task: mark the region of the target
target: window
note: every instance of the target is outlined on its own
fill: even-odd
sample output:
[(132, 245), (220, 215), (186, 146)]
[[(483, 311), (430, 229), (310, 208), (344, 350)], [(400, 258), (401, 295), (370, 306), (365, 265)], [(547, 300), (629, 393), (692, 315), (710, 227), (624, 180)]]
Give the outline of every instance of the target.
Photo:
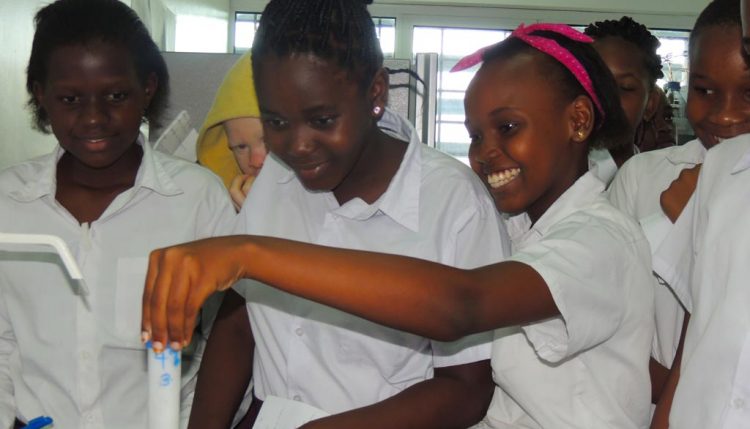
[(227, 23), (226, 19), (217, 18), (205, 16), (181, 15), (177, 15), (175, 21), (175, 44), (174, 48), (176, 52), (198, 52), (221, 53), (226, 52), (227, 36)]
[[(261, 13), (241, 12), (235, 13), (235, 27), (233, 47), (234, 53), (240, 53), (248, 51), (251, 47), (261, 18)], [(395, 37), (396, 19), (384, 17), (373, 17), (373, 20), (383, 53), (386, 58), (393, 57), (395, 49)]]
[(455, 157), (468, 164), (468, 150), (470, 139), (464, 125), (465, 116), (463, 102), (465, 92), (478, 67), (454, 73), (449, 72), (459, 59), (483, 47), (499, 42), (509, 36), (510, 31), (432, 27), (415, 27), (413, 34), (413, 53), (438, 53), (438, 78), (435, 139), (437, 148)]
[(234, 41), (233, 45), (235, 53), (244, 52), (251, 49), (255, 34), (257, 30), (261, 15), (260, 13), (251, 13), (239, 12), (235, 14), (235, 24)]

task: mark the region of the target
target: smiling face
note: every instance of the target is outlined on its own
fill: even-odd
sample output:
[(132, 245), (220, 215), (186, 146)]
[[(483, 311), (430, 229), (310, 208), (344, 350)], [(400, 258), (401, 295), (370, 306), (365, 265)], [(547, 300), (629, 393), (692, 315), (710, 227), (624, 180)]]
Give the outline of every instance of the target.
[(725, 139), (750, 132), (750, 70), (743, 57), (740, 28), (715, 26), (703, 29), (697, 37), (690, 53), (689, 93), (686, 108), (686, 115), (697, 136), (706, 148), (711, 148)]
[(618, 86), (621, 105), (625, 113), (631, 128), (633, 132), (641, 122), (647, 105), (652, 87), (643, 57), (643, 53), (632, 43), (620, 37), (614, 36), (607, 36), (595, 41), (593, 45), (613, 75)]
[(499, 211), (511, 214), (528, 213), (532, 220), (538, 219), (557, 198), (585, 172), (587, 148), (585, 140), (588, 136), (593, 115), (590, 101), (582, 95), (571, 102), (556, 100), (554, 83), (540, 70), (541, 54), (517, 54), (509, 59), (495, 59), (484, 63), (470, 84), (465, 98), (466, 126), (472, 141), (469, 152), (471, 167), (487, 185)]
[(134, 144), (138, 136), (143, 113), (157, 88), (156, 77), (150, 76), (144, 86), (139, 80), (129, 53), (123, 46), (94, 40), (86, 44), (61, 46), (53, 51), (48, 61), (48, 76), (45, 82), (34, 82), (34, 94), (37, 101), (47, 114), (51, 128), (59, 143), (77, 161), (90, 168), (102, 169), (115, 164)]
[(367, 155), (369, 139), (375, 132), (377, 119), (372, 112), (373, 107), (382, 91), (372, 86), (366, 90), (353, 80), (347, 71), (327, 61), (310, 54), (297, 54), (283, 57), (267, 54), (257, 65), (255, 77), (264, 130), (264, 137), (269, 149), (293, 170), (304, 186), (310, 190), (332, 191), (346, 180), (356, 181), (359, 173), (370, 160)]

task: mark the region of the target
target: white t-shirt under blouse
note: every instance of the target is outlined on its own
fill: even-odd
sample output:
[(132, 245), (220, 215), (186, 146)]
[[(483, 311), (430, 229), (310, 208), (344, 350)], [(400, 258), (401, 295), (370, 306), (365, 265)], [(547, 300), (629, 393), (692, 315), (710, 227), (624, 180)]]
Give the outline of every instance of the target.
[[(683, 169), (691, 168), (703, 162), (706, 150), (700, 141), (696, 139), (681, 146), (675, 146), (658, 150), (645, 152), (634, 156), (621, 167), (609, 189), (609, 197), (613, 205), (632, 217), (640, 223), (651, 246), (652, 252), (656, 250), (666, 234), (672, 229), (672, 223), (663, 212), (660, 203), (660, 196), (679, 175)], [(684, 310), (670, 288), (660, 281), (655, 290), (655, 313), (656, 333), (651, 354), (656, 360), (667, 368), (671, 366), (679, 342), (684, 315)]]
[(145, 347), (140, 343), (141, 302), (149, 254), (153, 249), (211, 236), (234, 221), (235, 216), (229, 197), (220, 180), (204, 168), (154, 151), (146, 143), (134, 186), (116, 197), (98, 220), (82, 225), (55, 200), (57, 163), (63, 149), (7, 169), (0, 173), (0, 232), (54, 234), (66, 242), (80, 267), (90, 293), (84, 302), (62, 268), (60, 258), (50, 251), (25, 252), (16, 246), (0, 245), (0, 428), (10, 428), (16, 416), (23, 421), (42, 415), (52, 416), (58, 429), (109, 428), (142, 429), (147, 426), (147, 380)]
[[(500, 261), (509, 253), (509, 240), (488, 192), (472, 171), (458, 161), (419, 142), (410, 124), (387, 109), (379, 126), (394, 137), (409, 143), (401, 165), (384, 194), (371, 205), (356, 197), (340, 206), (332, 192), (311, 192), (305, 189), (292, 171), (272, 155), (268, 158), (243, 207), (238, 232), (271, 236), (336, 247), (404, 255), (470, 269)], [(379, 325), (323, 305), (287, 294), (256, 282), (243, 281), (234, 288), (246, 297), (251, 326), (255, 338), (254, 377), (255, 394), (261, 399), (273, 395), (304, 402), (331, 413), (337, 413), (377, 403), (433, 376), (433, 368), (471, 363), (490, 358), (491, 333), (479, 334), (454, 343), (442, 343)], [(352, 279), (350, 287), (357, 288), (357, 279)]]
[(513, 244), (513, 260), (529, 265), (540, 274), (547, 284), (561, 316), (519, 327), (496, 330), (493, 348), (492, 363), (496, 390), (483, 427), (499, 428), (558, 429), (639, 429), (649, 427), (650, 389), (648, 362), (653, 333), (653, 281), (648, 243), (636, 223), (611, 205), (604, 194), (604, 184), (591, 173), (587, 173), (561, 196), (533, 226), (526, 214), (510, 218), (508, 226)]
[(708, 151), (693, 198), (654, 257), (654, 268), (674, 289), (691, 315), (686, 334), (679, 381), (670, 415), (670, 427), (682, 429), (750, 429), (750, 220), (750, 135), (746, 134), (725, 141)]

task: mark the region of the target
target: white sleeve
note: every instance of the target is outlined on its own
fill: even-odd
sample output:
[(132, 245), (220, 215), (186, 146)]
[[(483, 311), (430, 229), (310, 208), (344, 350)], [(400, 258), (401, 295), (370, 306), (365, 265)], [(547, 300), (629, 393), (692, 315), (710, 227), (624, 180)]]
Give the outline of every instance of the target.
[[(455, 239), (454, 254), (454, 266), (468, 269), (493, 264), (503, 260), (510, 254), (510, 242), (504, 224), (492, 202), (483, 198), (466, 207), (472, 207), (460, 217), (457, 231), (454, 235)], [(453, 342), (432, 341), (433, 360), (436, 367), (443, 367), (464, 364), (489, 359), (491, 355), (491, 347), (493, 336), (493, 332), (485, 332), (468, 336)]]
[(631, 172), (633, 163), (627, 162), (617, 172), (608, 190), (608, 197), (613, 206), (634, 218), (635, 210), (634, 196), (638, 193), (636, 177)]
[(13, 384), (10, 371), (10, 361), (11, 355), (17, 350), (17, 344), (14, 331), (8, 314), (4, 292), (7, 288), (5, 276), (0, 275), (0, 312), (0, 428), (13, 428), (16, 412), (16, 408)]
[(674, 226), (668, 217), (661, 211), (638, 220), (648, 241), (652, 250), (652, 254), (654, 254), (661, 244), (670, 233)]
[(644, 261), (635, 261), (633, 257), (628, 255), (630, 243), (624, 243), (611, 233), (610, 228), (599, 221), (582, 217), (550, 232), (542, 240), (520, 250), (511, 259), (528, 265), (538, 272), (547, 285), (561, 316), (521, 326), (523, 330), (539, 357), (549, 362), (558, 362), (581, 351), (591, 348), (607, 340), (617, 331), (625, 314), (627, 288), (622, 284), (628, 277), (625, 271), (640, 269), (633, 265)]

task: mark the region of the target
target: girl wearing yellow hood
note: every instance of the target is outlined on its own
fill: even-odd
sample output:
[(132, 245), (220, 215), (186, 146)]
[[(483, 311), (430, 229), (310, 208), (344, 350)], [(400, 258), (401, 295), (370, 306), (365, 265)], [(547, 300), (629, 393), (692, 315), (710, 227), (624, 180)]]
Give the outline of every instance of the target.
[(227, 74), (218, 90), (212, 106), (201, 128), (197, 142), (198, 163), (205, 166), (221, 177), (230, 192), (235, 208), (239, 211), (246, 196), (265, 159), (266, 152), (260, 115), (253, 81), (250, 52), (240, 58)]

